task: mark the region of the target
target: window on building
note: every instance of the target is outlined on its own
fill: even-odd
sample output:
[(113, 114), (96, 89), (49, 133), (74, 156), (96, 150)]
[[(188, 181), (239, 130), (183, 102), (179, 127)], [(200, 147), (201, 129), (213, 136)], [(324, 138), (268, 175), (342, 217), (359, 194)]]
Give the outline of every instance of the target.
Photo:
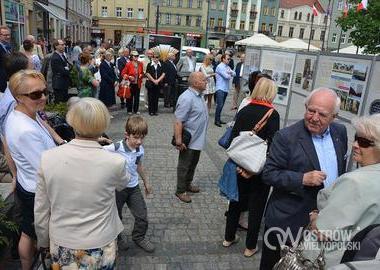
[(171, 24), (171, 14), (166, 14), (165, 19), (165, 23), (167, 24)]
[(191, 16), (190, 15), (186, 15), (186, 26), (191, 26)]
[(264, 15), (269, 15), (269, 7), (265, 6), (267, 7), (264, 7)]
[(238, 8), (238, 3), (237, 2), (233, 2), (232, 5), (231, 9), (233, 10), (237, 10)]
[(278, 30), (277, 35), (281, 37), (282, 35), (283, 30), (283, 26), (278, 26)]
[(108, 13), (107, 6), (102, 6), (101, 11), (101, 15), (104, 16), (108, 16)]
[(298, 12), (296, 11), (294, 14), (294, 20), (297, 20), (298, 16)]
[(339, 0), (338, 3), (338, 8), (336, 9), (340, 10), (343, 10), (344, 5), (344, 1), (343, 0)]
[(203, 2), (202, 0), (198, 0), (198, 2), (196, 3), (198, 3), (197, 7), (200, 8), (202, 8)]
[(188, 8), (192, 8), (193, 4), (193, 0), (188, 0)]
[(328, 20), (328, 16), (326, 14), (324, 17), (324, 24), (327, 24)]
[(176, 15), (176, 25), (181, 25), (181, 15)]
[(251, 7), (251, 11), (256, 11), (256, 5), (252, 5)]
[(311, 40), (314, 40), (315, 33), (315, 29), (312, 29), (311, 32)]
[(302, 20), (302, 12), (300, 12), (298, 18), (298, 20)]
[(220, 0), (219, 9), (220, 10), (224, 10), (225, 8), (225, 1), (224, 0)]
[(305, 29), (304, 28), (300, 28), (299, 38), (302, 39), (304, 38), (304, 33)]
[(236, 20), (231, 20), (230, 23), (230, 27), (231, 29), (235, 29), (236, 27)]
[(138, 17), (137, 15), (138, 19), (144, 19), (144, 9), (142, 8), (138, 8)]
[(273, 24), (269, 24), (269, 32), (272, 33), (273, 33)]
[(288, 35), (291, 39), (293, 37), (294, 27), (290, 27), (289, 29), (289, 33)]
[(196, 26), (199, 27), (201, 26), (201, 16), (197, 16), (196, 19)]
[(238, 29), (243, 30), (245, 29), (245, 21), (240, 21), (240, 28)]
[(218, 27), (222, 27), (223, 25), (223, 19), (222, 18), (218, 18)]
[(249, 31), (254, 31), (254, 22), (250, 22), (249, 25)]
[(281, 10), (280, 14), (280, 18), (284, 18), (284, 10)]
[(127, 18), (132, 18), (133, 16), (133, 8), (127, 8)]
[(347, 42), (349, 44), (353, 43), (352, 42), (352, 38), (349, 34)]
[(342, 44), (345, 44), (346, 42), (346, 34), (342, 34), (340, 39), (340, 43)]
[(160, 25), (161, 23), (162, 25), (162, 13), (159, 13), (158, 20)]
[(332, 36), (332, 43), (336, 43), (337, 39), (337, 33), (333, 33)]
[(178, 7), (182, 7), (183, 3), (183, 1), (182, 0), (178, 0)]
[(320, 41), (323, 41), (325, 38), (325, 32), (326, 31), (322, 30), (320, 36)]
[(122, 17), (122, 7), (116, 7), (116, 17)]
[(310, 21), (310, 13), (308, 13), (307, 16), (307, 21)]
[(266, 26), (266, 24), (264, 23), (262, 23), (261, 28), (261, 32), (266, 32), (267, 31)]
[(167, 0), (167, 6), (170, 6), (168, 7), (172, 6), (172, 0)]
[(216, 9), (216, 0), (211, 0), (210, 4), (211, 8), (212, 9)]
[(273, 8), (271, 10), (271, 16), (276, 16), (276, 10), (277, 9)]
[(210, 18), (209, 22), (209, 26), (212, 30), (214, 28), (215, 24), (215, 18)]
[(241, 12), (245, 14), (247, 11), (247, 3), (242, 3), (242, 7)]

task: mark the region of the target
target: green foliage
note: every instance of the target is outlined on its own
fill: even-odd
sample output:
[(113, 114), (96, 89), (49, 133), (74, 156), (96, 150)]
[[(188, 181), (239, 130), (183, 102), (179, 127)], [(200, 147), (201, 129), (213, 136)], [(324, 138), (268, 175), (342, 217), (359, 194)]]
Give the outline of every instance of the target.
[(18, 231), (18, 227), (14, 222), (10, 221), (7, 217), (3, 212), (5, 211), (6, 204), (3, 199), (1, 195), (0, 196), (0, 255), (4, 254), (6, 249), (10, 246), (10, 241), (12, 238), (12, 234), (17, 233)]
[(65, 118), (66, 115), (68, 110), (67, 105), (66, 103), (62, 102), (61, 103), (55, 104), (46, 104), (45, 107), (45, 111), (49, 112), (53, 112), (58, 113), (61, 117)]
[(354, 30), (349, 34), (353, 41), (353, 44), (359, 47), (364, 47), (364, 53), (373, 54), (379, 54), (380, 52), (380, 1), (376, 0), (368, 0), (367, 10), (363, 10), (359, 12), (357, 12), (356, 8), (360, 0), (348, 0), (348, 2), (352, 3), (353, 7), (348, 11), (348, 15), (345, 17), (343, 16), (337, 19), (337, 24), (341, 26), (344, 32), (345, 31), (352, 29)]

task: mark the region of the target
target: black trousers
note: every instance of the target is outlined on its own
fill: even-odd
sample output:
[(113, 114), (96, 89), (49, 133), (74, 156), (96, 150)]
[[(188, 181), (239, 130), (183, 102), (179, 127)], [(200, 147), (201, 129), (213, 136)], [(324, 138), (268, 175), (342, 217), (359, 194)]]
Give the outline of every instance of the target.
[(179, 155), (177, 169), (177, 188), (176, 193), (179, 194), (186, 192), (188, 188), (191, 184), (192, 183), (196, 167), (198, 163), (200, 156), (201, 151), (199, 150), (187, 149), (186, 150), (179, 152)]
[[(260, 264), (260, 270), (269, 270), (273, 269), (274, 265), (279, 261), (281, 257), (280, 250), (280, 244), (278, 238), (278, 237), (282, 238), (282, 236), (277, 233), (273, 231), (268, 234), (266, 238), (263, 242), (262, 253)], [(267, 233), (267, 232), (270, 228), (266, 226), (265, 225), (264, 233), (264, 237)], [(287, 242), (286, 241), (286, 245), (291, 246), (291, 243)], [(270, 246), (266, 245), (268, 244), (272, 246)], [(272, 248), (275, 247), (275, 249)]]
[(239, 202), (230, 201), (227, 216), (225, 234), (225, 241), (234, 241), (237, 229), (241, 212), (245, 210), (245, 209), (248, 204), (248, 229), (246, 237), (246, 248), (251, 249), (257, 248), (257, 244), (260, 227), (270, 187), (262, 182), (260, 176), (255, 176), (250, 179), (245, 179), (238, 175), (237, 177), (239, 193)]
[(138, 84), (131, 84), (130, 86), (131, 94), (131, 98), (127, 99), (126, 100), (127, 111), (130, 112), (132, 112), (132, 108), (134, 113), (137, 113), (139, 109), (140, 95), (140, 89), (138, 88)]
[(53, 89), (54, 93), (54, 102), (55, 104), (63, 102), (67, 102), (68, 100), (68, 89)]
[(157, 113), (158, 109), (158, 104), (160, 89), (162, 87), (156, 85), (148, 89), (148, 108), (149, 114), (152, 114)]
[(176, 86), (175, 84), (168, 84), (168, 85), (164, 87), (164, 106), (167, 107), (173, 107), (175, 102), (176, 88), (175, 90)]

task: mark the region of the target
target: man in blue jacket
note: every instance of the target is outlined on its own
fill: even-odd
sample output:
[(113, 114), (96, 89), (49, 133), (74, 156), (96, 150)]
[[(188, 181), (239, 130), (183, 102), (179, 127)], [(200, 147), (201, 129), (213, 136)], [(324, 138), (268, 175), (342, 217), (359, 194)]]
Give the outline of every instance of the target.
[[(346, 171), (347, 133), (345, 126), (333, 122), (340, 108), (340, 100), (334, 91), (327, 88), (317, 88), (306, 98), (304, 119), (277, 132), (272, 142), (268, 158), (262, 174), (263, 182), (273, 187), (273, 191), (268, 202), (265, 217), (265, 228), (263, 249), (260, 266), (261, 270), (271, 269), (280, 258), (280, 248), (281, 244), (292, 245), (292, 239), (297, 239), (298, 234), (302, 228), (309, 224), (309, 213), (317, 208), (317, 195), (320, 190), (333, 184), (337, 177)], [(293, 238), (284, 236), (286, 232), (290, 232)]]

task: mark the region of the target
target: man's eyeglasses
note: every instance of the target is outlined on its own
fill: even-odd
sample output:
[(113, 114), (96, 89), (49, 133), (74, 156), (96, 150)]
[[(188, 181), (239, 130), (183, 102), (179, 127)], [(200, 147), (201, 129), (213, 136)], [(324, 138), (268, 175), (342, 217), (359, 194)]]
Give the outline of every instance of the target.
[(328, 113), (320, 112), (316, 110), (309, 108), (306, 109), (308, 114), (310, 115), (314, 115), (314, 114), (318, 113), (318, 114), (320, 117), (325, 119), (329, 117), (331, 115)]
[(361, 137), (357, 135), (355, 135), (354, 140), (358, 143), (359, 147), (363, 148), (367, 148), (375, 146), (375, 142), (363, 137)]
[(30, 93), (24, 94), (21, 95), (26, 96), (33, 100), (37, 100), (41, 98), (43, 94), (45, 96), (49, 95), (48, 94), (48, 92), (47, 88), (46, 88), (42, 90), (38, 90)]

